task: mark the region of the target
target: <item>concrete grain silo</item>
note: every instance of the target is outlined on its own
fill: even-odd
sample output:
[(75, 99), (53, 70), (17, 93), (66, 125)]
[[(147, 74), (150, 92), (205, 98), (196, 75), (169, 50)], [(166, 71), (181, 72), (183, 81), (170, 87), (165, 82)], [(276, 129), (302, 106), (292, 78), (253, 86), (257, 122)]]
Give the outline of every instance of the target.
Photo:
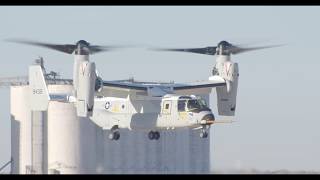
[[(97, 173), (104, 174), (129, 174), (141, 173), (145, 174), (164, 173), (209, 173), (210, 167), (210, 139), (205, 139), (199, 138), (199, 132), (188, 129), (161, 131), (161, 138), (157, 141), (152, 141), (148, 139), (146, 132), (132, 131), (121, 129), (121, 137), (119, 141), (112, 141), (107, 138), (109, 131), (103, 130), (87, 118), (81, 118), (76, 116), (76, 110), (73, 103), (67, 103), (54, 101), (50, 101), (43, 125), (43, 132), (42, 155), (41, 157), (44, 169), (43, 173), (55, 174), (59, 173), (64, 174), (93, 174)], [(12, 147), (11, 145), (13, 159), (12, 170), (13, 173), (36, 173), (36, 162), (31, 159), (38, 159), (33, 157), (37, 148), (31, 148), (35, 145), (32, 135), (31, 111), (27, 108), (29, 103), (33, 102), (27, 98), (29, 91), (28, 86), (11, 86), (11, 99)], [(72, 93), (72, 85), (51, 84), (47, 86), (50, 93)]]
[(10, 91), (10, 100), (11, 122), (11, 153), (13, 161), (11, 165), (11, 170), (13, 174), (22, 174), (26, 173), (30, 170), (31, 164), (31, 116), (30, 111), (28, 108), (29, 98), (28, 100), (29, 87), (24, 85), (22, 86), (11, 86)]
[[(80, 124), (78, 119), (75, 115), (75, 109), (73, 104), (54, 101), (50, 101), (48, 106), (47, 127), (48, 136), (47, 140), (48, 148), (48, 165), (49, 173), (58, 172), (67, 174), (71, 173), (72, 174), (81, 173), (81, 168), (80, 141)], [(48, 89), (50, 93), (71, 93), (72, 90), (72, 86), (62, 85), (49, 85)]]
[[(59, 172), (63, 174), (69, 173), (73, 174), (84, 173), (97, 173), (96, 162), (100, 157), (96, 156), (104, 154), (97, 154), (98, 143), (102, 145), (101, 139), (97, 133), (100, 128), (95, 125), (89, 118), (77, 117), (75, 107), (73, 103), (69, 103), (50, 101), (48, 109), (48, 164), (49, 172)], [(49, 85), (48, 88), (50, 93), (72, 93), (72, 85)]]

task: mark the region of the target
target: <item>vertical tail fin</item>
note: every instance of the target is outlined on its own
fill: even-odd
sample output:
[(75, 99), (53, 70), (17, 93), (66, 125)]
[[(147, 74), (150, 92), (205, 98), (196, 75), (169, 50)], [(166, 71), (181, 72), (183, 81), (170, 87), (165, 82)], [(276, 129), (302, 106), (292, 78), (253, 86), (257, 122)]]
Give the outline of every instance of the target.
[(30, 98), (30, 109), (33, 111), (43, 111), (47, 110), (49, 101), (50, 99), (47, 87), (44, 76), (43, 71), (40, 65), (31, 65), (29, 68), (29, 78)]

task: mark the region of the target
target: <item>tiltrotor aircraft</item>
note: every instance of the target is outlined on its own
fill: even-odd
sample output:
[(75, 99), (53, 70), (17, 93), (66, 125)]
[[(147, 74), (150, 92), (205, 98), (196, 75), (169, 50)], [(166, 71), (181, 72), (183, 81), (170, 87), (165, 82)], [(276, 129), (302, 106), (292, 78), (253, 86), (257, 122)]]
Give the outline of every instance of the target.
[(82, 39), (75, 44), (70, 44), (60, 45), (21, 40), (10, 40), (15, 42), (44, 47), (52, 49), (69, 54), (74, 54), (73, 81), (73, 94), (52, 94), (48, 92), (45, 78), (43, 74), (43, 69), (38, 65), (32, 65), (29, 69), (29, 85), (31, 88), (31, 97), (35, 103), (32, 103), (31, 110), (43, 111), (48, 109), (48, 101), (59, 101), (75, 104), (78, 117), (88, 117), (97, 125), (106, 130), (110, 130), (109, 139), (117, 141), (120, 137), (119, 129), (124, 128), (132, 130), (140, 130), (147, 131), (149, 140), (158, 140), (160, 137), (159, 129), (163, 129), (188, 128), (199, 129), (201, 138), (205, 138), (209, 135), (207, 131), (211, 125), (215, 123), (215, 117), (212, 111), (208, 106), (206, 100), (200, 96), (210, 94), (212, 88), (216, 88), (218, 114), (222, 116), (235, 116), (237, 90), (239, 74), (238, 64), (231, 61), (230, 56), (236, 54), (248, 51), (274, 47), (276, 46), (268, 46), (248, 48), (233, 45), (225, 41), (221, 41), (217, 46), (202, 48), (180, 49), (157, 49), (155, 50), (168, 51), (189, 52), (210, 55), (217, 55), (216, 63), (213, 68), (212, 74), (207, 81), (191, 83), (168, 83), (146, 82), (139, 82), (131, 80), (113, 81), (104, 81), (97, 75), (95, 63), (89, 61), (89, 55), (100, 52), (112, 50), (117, 47), (91, 45)]

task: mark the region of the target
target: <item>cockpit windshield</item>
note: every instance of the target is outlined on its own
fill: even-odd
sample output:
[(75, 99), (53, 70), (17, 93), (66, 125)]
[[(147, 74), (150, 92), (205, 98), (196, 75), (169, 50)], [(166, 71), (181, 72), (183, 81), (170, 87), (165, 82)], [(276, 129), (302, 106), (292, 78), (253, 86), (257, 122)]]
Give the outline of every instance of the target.
[(182, 97), (179, 99), (178, 106), (178, 111), (183, 111), (198, 112), (203, 111), (210, 110), (207, 105), (205, 100), (199, 97), (194, 98), (188, 97)]
[(199, 102), (200, 101), (196, 99), (192, 99), (187, 101), (187, 106), (188, 110), (197, 109), (202, 109), (203, 105)]

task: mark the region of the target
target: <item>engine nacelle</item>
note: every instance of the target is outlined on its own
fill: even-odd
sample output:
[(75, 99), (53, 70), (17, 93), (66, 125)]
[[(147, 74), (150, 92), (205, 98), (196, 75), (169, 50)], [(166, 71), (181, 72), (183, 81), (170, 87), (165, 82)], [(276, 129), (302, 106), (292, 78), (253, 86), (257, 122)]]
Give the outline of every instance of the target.
[(85, 61), (80, 64), (78, 73), (79, 73), (78, 79), (77, 98), (76, 106), (77, 108), (77, 115), (81, 117), (85, 117), (92, 116), (93, 112), (94, 100), (94, 96), (96, 85), (96, 80), (97, 80), (95, 63), (93, 62)]
[(217, 96), (218, 114), (224, 116), (233, 116), (235, 115), (236, 105), (236, 101), (238, 82), (239, 72), (238, 65), (239, 64), (228, 61), (224, 62), (221, 62), (217, 63), (215, 69), (216, 74), (210, 78), (212, 78), (215, 76), (219, 76), (223, 78), (226, 82), (226, 86), (222, 87), (218, 87), (216, 88)]

